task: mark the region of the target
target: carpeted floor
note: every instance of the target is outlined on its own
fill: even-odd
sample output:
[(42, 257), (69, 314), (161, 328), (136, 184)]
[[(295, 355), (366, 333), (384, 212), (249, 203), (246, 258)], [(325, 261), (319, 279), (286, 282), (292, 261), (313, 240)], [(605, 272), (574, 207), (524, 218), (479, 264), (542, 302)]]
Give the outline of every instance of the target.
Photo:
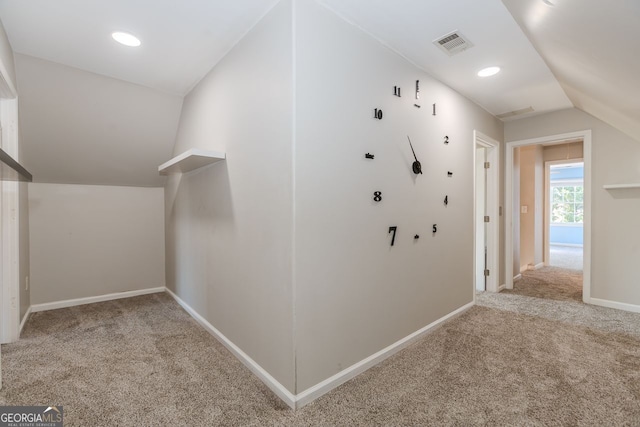
[(577, 270), (583, 270), (583, 247), (573, 247), (550, 244), (549, 265), (556, 267)]
[(583, 276), (581, 271), (548, 266), (535, 270), (528, 270), (521, 273), (523, 277), (518, 280), (514, 281), (514, 290), (505, 289), (501, 293), (521, 295), (564, 301), (574, 301), (581, 302), (582, 298)]
[[(33, 314), (19, 342), (2, 347), (4, 387), (0, 394), (0, 404), (64, 404), (66, 426), (255, 425), (403, 425), (470, 426), (474, 425), (587, 426), (640, 425), (640, 315), (628, 313), (619, 318), (617, 310), (522, 296), (482, 293), (477, 295), (478, 305), (392, 357), (296, 412), (289, 410), (231, 354), (187, 315), (169, 296), (158, 294)], [(573, 307), (571, 318), (562, 318), (564, 307)], [(612, 319), (603, 329), (602, 319)]]

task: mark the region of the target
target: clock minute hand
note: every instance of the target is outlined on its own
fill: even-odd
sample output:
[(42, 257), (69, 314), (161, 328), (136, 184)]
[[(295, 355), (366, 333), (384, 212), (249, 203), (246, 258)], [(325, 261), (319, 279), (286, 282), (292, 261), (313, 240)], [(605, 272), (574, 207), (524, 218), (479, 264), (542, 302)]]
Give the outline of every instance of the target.
[(421, 164), (418, 160), (414, 150), (409, 136), (406, 137), (408, 138), (414, 157), (415, 161), (412, 166), (412, 169), (415, 174), (422, 174), (421, 165)]
[(417, 158), (414, 150), (409, 136), (407, 136), (408, 140), (410, 144), (410, 146), (412, 150), (413, 156), (414, 154), (414, 158), (417, 162), (418, 160)]

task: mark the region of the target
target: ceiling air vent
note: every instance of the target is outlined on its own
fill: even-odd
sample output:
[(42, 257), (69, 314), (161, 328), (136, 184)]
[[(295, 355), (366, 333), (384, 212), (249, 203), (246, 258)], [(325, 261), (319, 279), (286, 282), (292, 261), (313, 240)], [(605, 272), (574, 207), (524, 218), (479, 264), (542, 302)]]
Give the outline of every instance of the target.
[(465, 50), (473, 46), (473, 44), (467, 39), (457, 30), (440, 37), (432, 42), (450, 56), (452, 56)]

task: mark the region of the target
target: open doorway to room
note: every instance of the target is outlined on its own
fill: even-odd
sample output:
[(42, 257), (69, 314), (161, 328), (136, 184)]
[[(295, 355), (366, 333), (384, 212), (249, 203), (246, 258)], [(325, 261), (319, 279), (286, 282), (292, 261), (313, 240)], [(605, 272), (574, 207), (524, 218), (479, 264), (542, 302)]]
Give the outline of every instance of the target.
[(573, 160), (557, 160), (545, 162), (545, 265), (582, 272), (583, 267), (584, 219), (584, 162)]
[(512, 208), (506, 210), (505, 272), (507, 292), (543, 298), (567, 301), (590, 302), (590, 161), (591, 137), (590, 130), (572, 133), (522, 141), (508, 142), (506, 146), (507, 161), (505, 205)]

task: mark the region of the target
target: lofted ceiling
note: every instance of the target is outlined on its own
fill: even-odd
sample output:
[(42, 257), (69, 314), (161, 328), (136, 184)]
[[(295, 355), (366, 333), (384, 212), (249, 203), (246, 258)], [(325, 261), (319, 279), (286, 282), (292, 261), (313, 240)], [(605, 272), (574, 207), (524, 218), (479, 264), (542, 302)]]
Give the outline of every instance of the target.
[[(80, 161), (74, 176), (49, 170), (58, 182), (125, 183), (129, 185), (162, 185), (152, 164), (163, 162), (170, 153), (180, 112), (175, 105), (279, 0), (32, 0), (26, 1), (0, 0), (0, 17), (14, 51), (20, 56), (18, 74), (22, 126), (30, 128), (22, 134), (34, 157), (48, 151), (54, 143), (67, 150), (68, 159), (72, 153), (102, 153), (112, 159), (124, 158), (138, 143), (153, 159), (144, 164), (129, 160), (128, 168), (144, 168), (145, 178), (120, 166), (118, 179), (105, 178), (114, 172), (86, 159)], [(640, 140), (640, 59), (635, 53), (640, 51), (640, 0), (482, 0), (316, 0), (360, 28), (419, 67), (505, 121), (575, 106)], [(81, 70), (84, 94), (100, 94), (82, 101), (90, 107), (105, 101), (103, 111), (116, 102), (103, 87), (129, 85), (143, 105), (158, 96), (166, 107), (161, 115), (136, 122), (114, 113), (100, 117), (87, 116), (87, 123), (100, 123), (93, 129), (86, 126), (72, 131), (75, 114), (89, 110), (66, 108), (68, 115), (58, 114), (58, 122), (50, 120), (40, 106), (51, 105), (52, 88), (59, 82), (43, 75), (47, 65), (36, 66), (39, 59), (48, 62), (65, 85), (74, 84), (70, 77)], [(432, 43), (435, 39), (457, 30), (474, 45), (450, 57)], [(128, 31), (140, 37), (142, 44), (138, 49), (117, 45), (110, 37), (111, 31)], [(482, 78), (475, 73), (482, 68), (495, 65), (502, 69), (498, 75)], [(32, 168), (37, 181), (45, 162), (35, 161), (39, 168)], [(82, 90), (60, 91), (59, 96), (71, 93), (81, 97)], [(132, 88), (137, 85), (158, 93), (142, 92)], [(46, 87), (33, 79), (47, 81)], [(102, 146), (107, 140), (110, 152)]]
[[(14, 52), (43, 59), (178, 95), (185, 95), (278, 0), (183, 0), (32, 0), (24, 1), (0, 0), (0, 17), (7, 33)], [(115, 43), (110, 36), (113, 31), (131, 32), (142, 41), (140, 48), (127, 47)]]
[(640, 141), (640, 60), (640, 0), (616, 0), (612, 1), (590, 0), (548, 0), (555, 5), (551, 7), (539, 0), (502, 0), (510, 12), (548, 65), (574, 106), (617, 128)]

